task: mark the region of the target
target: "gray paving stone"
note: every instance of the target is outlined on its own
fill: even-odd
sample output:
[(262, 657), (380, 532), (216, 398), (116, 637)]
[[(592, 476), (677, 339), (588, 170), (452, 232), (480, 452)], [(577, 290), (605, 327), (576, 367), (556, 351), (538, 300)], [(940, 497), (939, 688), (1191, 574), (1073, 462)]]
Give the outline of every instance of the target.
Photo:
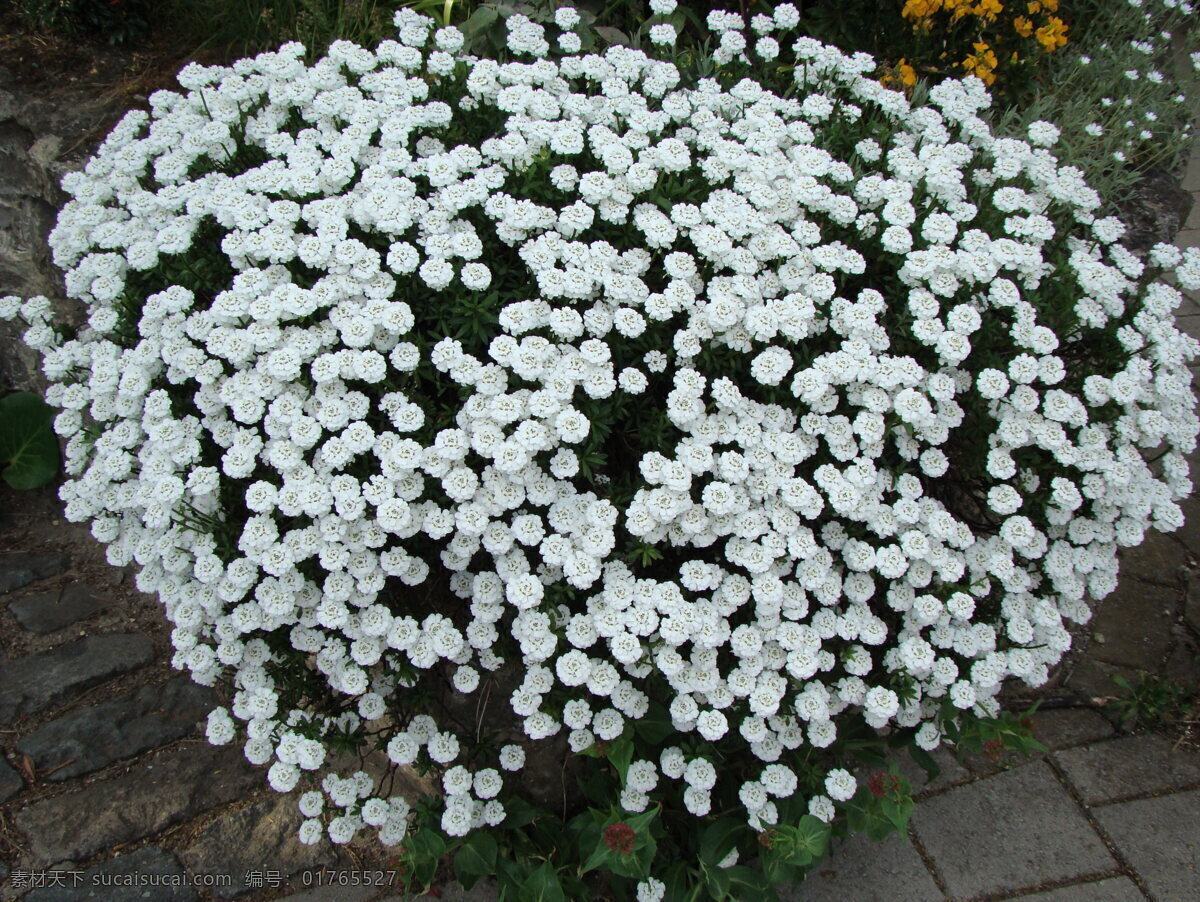
[(1186, 593), (1184, 619), (1195, 632), (1200, 633), (1200, 579), (1194, 575), (1189, 579)]
[(77, 622), (108, 607), (112, 601), (90, 586), (84, 585), (73, 585), (63, 589), (24, 598), (9, 604), (10, 609), (23, 627), (37, 633), (48, 633)]
[[(372, 897), (378, 893), (378, 888), (373, 886), (363, 887), (339, 886), (334, 885), (304, 890), (280, 898), (277, 902), (361, 902)], [(290, 883), (298, 883), (295, 877)]]
[(82, 860), (119, 843), (130, 842), (238, 798), (260, 785), (263, 776), (246, 762), (238, 746), (213, 747), (203, 743), (189, 743), (154, 757), (126, 774), (31, 804), (14, 815), (16, 826), (28, 837), (30, 854), (37, 864), (45, 865), (66, 860)]
[(1048, 891), (1019, 897), (1024, 902), (1144, 902), (1144, 897), (1131, 879), (1122, 876), (1110, 878), (1094, 882), (1077, 884)]
[(0, 755), (0, 802), (6, 801), (22, 789), (24, 785), (24, 781), (18, 772)]
[(87, 899), (102, 902), (142, 902), (147, 899), (156, 902), (193, 902), (199, 897), (188, 876), (173, 856), (158, 847), (148, 846), (136, 851), (105, 862), (84, 872), (72, 872), (67, 875), (66, 884), (34, 889), (24, 897), (25, 902), (82, 902)]
[(1112, 724), (1102, 715), (1092, 708), (1069, 708), (1035, 712), (1033, 719), (1033, 733), (1035, 738), (1052, 751), (1068, 747), (1111, 737), (1115, 731)]
[(285, 878), (304, 870), (332, 866), (337, 859), (328, 842), (306, 847), (298, 841), (297, 832), (302, 821), (294, 794), (273, 795), (245, 808), (224, 815), (205, 828), (196, 841), (180, 852), (180, 858), (192, 873), (225, 874), (231, 877), (229, 885), (214, 887), (213, 892), (219, 898), (228, 898), (256, 888), (246, 880), (249, 871), (276, 871)]
[(1068, 688), (1088, 698), (1110, 698), (1118, 696), (1127, 696), (1128, 692), (1120, 687), (1114, 680), (1114, 676), (1122, 676), (1131, 683), (1136, 683), (1137, 671), (1132, 667), (1125, 667), (1104, 663), (1089, 656), (1082, 659), (1074, 666), (1065, 684)]
[[(1181, 572), (1187, 562), (1187, 550), (1170, 534), (1165, 534), (1149, 529), (1142, 544), (1132, 548), (1122, 548), (1120, 554), (1120, 576), (1124, 581), (1131, 577), (1155, 583), (1174, 585), (1180, 580)], [(1200, 316), (1190, 318), (1180, 317), (1181, 324), (1200, 330)]]
[(77, 710), (46, 724), (20, 741), (17, 748), (32, 757), (38, 772), (48, 772), (47, 780), (59, 781), (100, 769), (114, 762), (183, 738), (219, 701), (214, 690), (193, 683), (187, 676), (178, 676), (163, 684), (142, 687), (103, 703)]
[(1160, 902), (1200, 899), (1200, 790), (1184, 793), (1117, 804), (1095, 811), (1095, 817), (1119, 850), (1144, 880), (1151, 896)]
[(72, 643), (6, 662), (0, 668), (0, 722), (10, 721), (16, 715), (33, 713), (62, 702), (110, 678), (148, 664), (154, 656), (151, 640), (144, 635), (128, 634), (110, 634), (98, 636), (89, 636)]
[(1094, 805), (1120, 798), (1189, 787), (1200, 783), (1200, 753), (1173, 749), (1170, 741), (1153, 733), (1110, 740), (1060, 752), (1056, 760), (1086, 804)]
[(0, 595), (9, 592), (39, 580), (55, 576), (64, 572), (69, 565), (69, 558), (66, 554), (51, 552), (15, 552), (0, 555)]
[[(442, 902), (495, 902), (498, 898), (498, 889), (495, 883), (481, 880), (468, 891), (455, 881), (451, 881), (436, 887), (440, 894), (437, 898)], [(396, 894), (382, 898), (378, 902), (425, 902), (432, 897), (428, 895), (417, 896)]]
[(1102, 602), (1092, 622), (1093, 632), (1103, 635), (1104, 642), (1093, 641), (1088, 648), (1088, 656), (1102, 662), (1152, 671), (1157, 668), (1170, 642), (1170, 626), (1174, 622), (1182, 588), (1170, 588), (1136, 581), (1123, 576), (1118, 588)]
[(935, 762), (940, 768), (940, 772), (933, 780), (929, 780), (926, 771), (921, 767), (906, 753), (900, 753), (897, 757), (899, 769), (902, 775), (908, 779), (914, 793), (927, 791), (934, 792), (962, 781), (970, 777), (969, 771), (957, 761), (953, 753), (947, 747), (940, 747), (931, 753)]
[(780, 891), (782, 902), (844, 902), (851, 899), (861, 902), (930, 902), (944, 898), (933, 881), (913, 845), (898, 834), (894, 834), (878, 844), (862, 836), (851, 838), (839, 847), (800, 884)]
[(1179, 638), (1178, 642), (1168, 655), (1161, 672), (1161, 676), (1164, 680), (1181, 684), (1187, 687), (1200, 686), (1200, 644), (1185, 634)]
[(1031, 888), (1047, 881), (1060, 881), (1110, 870), (1116, 863), (1043, 760), (957, 787), (918, 804), (911, 824), (943, 877), (949, 893), (957, 899)]

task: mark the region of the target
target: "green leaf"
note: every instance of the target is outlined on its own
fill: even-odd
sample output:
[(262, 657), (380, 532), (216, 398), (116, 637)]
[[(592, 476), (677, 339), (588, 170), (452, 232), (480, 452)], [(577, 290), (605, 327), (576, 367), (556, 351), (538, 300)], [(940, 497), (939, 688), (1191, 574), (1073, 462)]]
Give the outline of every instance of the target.
[(908, 821), (915, 806), (911, 798), (903, 797), (898, 800), (887, 798), (881, 799), (881, 807), (884, 815), (907, 840), (906, 830)]
[(619, 776), (621, 787), (625, 787), (627, 772), (633, 758), (633, 742), (628, 738), (623, 737), (610, 743), (607, 748), (606, 755), (616, 770)]
[(477, 830), (464, 845), (460, 848), (455, 856), (453, 865), (456, 878), (468, 891), (482, 877), (495, 873), (498, 848), (497, 840), (489, 833)]
[(730, 879), (732, 896), (738, 900), (747, 899), (761, 900), (765, 902), (778, 899), (778, 895), (766, 875), (752, 868), (742, 865), (738, 865), (725, 870)]
[(909, 753), (915, 763), (919, 765), (925, 772), (929, 781), (936, 779), (940, 772), (940, 767), (929, 753), (924, 749), (914, 743), (908, 746)]
[(530, 869), (527, 862), (516, 862), (502, 856), (497, 860), (497, 876), (499, 884), (499, 892), (500, 902), (522, 902), (522, 893), (524, 884), (530, 874)]
[(735, 846), (737, 833), (744, 825), (744, 821), (729, 817), (717, 821), (706, 828), (700, 839), (699, 857), (701, 862), (714, 867), (726, 857)]
[(531, 874), (522, 886), (521, 897), (522, 902), (566, 902), (562, 887), (556, 871), (549, 862), (545, 862)]
[(873, 841), (881, 841), (889, 836), (896, 828), (895, 824), (885, 816), (882, 807), (870, 792), (864, 786), (847, 805), (848, 824), (853, 832), (863, 833)]
[(23, 490), (34, 489), (51, 482), (58, 470), (60, 457), (57, 440), (51, 425), (55, 414), (53, 408), (35, 394), (25, 392), (8, 395), (0, 401), (0, 464), (6, 464), (2, 474), (5, 481), (12, 489)]
[(705, 883), (712, 898), (718, 902), (729, 897), (732, 882), (728, 870), (702, 864), (705, 879)]
[(525, 800), (517, 797), (505, 801), (506, 816), (503, 825), (508, 829), (516, 829), (528, 825), (545, 813), (542, 810)]
[(831, 832), (831, 826), (812, 815), (805, 814), (794, 826), (781, 826), (775, 830), (777, 846), (780, 858), (787, 863), (800, 867), (806, 867), (825, 855)]
[(499, 15), (495, 8), (485, 5), (480, 7), (459, 27), (466, 37), (471, 38), (486, 30), (498, 20)]
[[(660, 808), (656, 808), (635, 816), (625, 817), (616, 809), (607, 814), (592, 810), (593, 824), (582, 832), (579, 842), (581, 857), (586, 859), (581, 873), (601, 868), (618, 875), (634, 878), (642, 878), (648, 875), (657, 851), (657, 842), (653, 834), (654, 822), (660, 814)], [(635, 836), (632, 851), (624, 853), (611, 849), (605, 840), (605, 830), (616, 823), (623, 823), (631, 829)]]
[(641, 739), (653, 746), (659, 746), (669, 737), (677, 732), (673, 725), (667, 707), (657, 702), (651, 702), (647, 712), (646, 716), (637, 720), (634, 726), (635, 731)]
[(607, 26), (596, 26), (593, 31), (611, 45), (629, 45), (630, 41), (629, 37), (623, 32), (618, 29)]
[(695, 898), (698, 887), (692, 887), (692, 873), (685, 862), (677, 861), (662, 876), (666, 889), (663, 902), (690, 902)]

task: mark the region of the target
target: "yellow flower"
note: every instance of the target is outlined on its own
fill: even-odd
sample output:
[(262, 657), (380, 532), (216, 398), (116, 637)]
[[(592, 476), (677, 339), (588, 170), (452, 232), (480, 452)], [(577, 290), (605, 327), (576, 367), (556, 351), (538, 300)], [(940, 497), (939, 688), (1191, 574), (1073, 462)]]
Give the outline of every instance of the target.
[(1021, 37), (1029, 37), (1033, 32), (1033, 24), (1031, 20), (1023, 16), (1019, 16), (1013, 20), (1013, 24), (1016, 31)]
[(1050, 17), (1047, 24), (1037, 30), (1034, 35), (1046, 52), (1051, 52), (1066, 44), (1068, 39), (1066, 35), (1067, 27), (1063, 21), (1055, 17)]
[(941, 8), (941, 0), (907, 0), (902, 12), (902, 16), (907, 19), (923, 19), (932, 15)]
[(1041, 0), (1041, 7), (1048, 12), (1055, 12), (1058, 10), (1059, 0)]
[(1000, 0), (980, 0), (974, 11), (976, 15), (990, 22), (995, 20), (999, 13), (1003, 12), (1004, 6)]
[(987, 43), (977, 42), (972, 45), (976, 53), (970, 55), (960, 64), (968, 73), (977, 76), (988, 85), (993, 84), (995, 80), (994, 70), (998, 62), (994, 52)]
[(1027, 5), (1027, 10), (1030, 15), (1036, 14), (1042, 10), (1042, 3), (1037, 0), (1032, 0)]
[(899, 84), (909, 88), (915, 84), (917, 77), (914, 67), (907, 62), (906, 58), (901, 58), (893, 67), (888, 69), (880, 82), (886, 87), (894, 86)]

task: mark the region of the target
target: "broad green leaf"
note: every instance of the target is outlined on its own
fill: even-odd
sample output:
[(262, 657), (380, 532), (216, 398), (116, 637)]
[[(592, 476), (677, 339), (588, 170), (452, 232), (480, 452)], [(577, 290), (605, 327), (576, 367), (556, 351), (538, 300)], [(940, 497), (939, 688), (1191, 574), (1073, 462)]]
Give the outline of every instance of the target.
[(521, 896), (521, 902), (566, 902), (562, 887), (555, 869), (549, 862), (544, 862), (540, 867), (533, 871), (526, 880), (522, 887)]
[(625, 787), (627, 772), (633, 756), (633, 743), (630, 738), (623, 737), (610, 743), (607, 748), (606, 755), (619, 774), (621, 788)]
[(468, 891), (480, 878), (495, 873), (498, 845), (494, 837), (489, 832), (475, 831), (470, 838), (456, 853), (453, 864), (456, 877)]
[(527, 862), (517, 862), (502, 856), (497, 861), (497, 876), (499, 883), (499, 892), (500, 902), (523, 902), (522, 894), (525, 881), (530, 877), (530, 868)]
[(630, 41), (629, 37), (623, 32), (618, 29), (607, 26), (595, 26), (594, 32), (610, 44), (617, 45), (629, 45)]
[(3, 478), (10, 487), (19, 490), (35, 489), (49, 483), (58, 471), (60, 458), (58, 443), (52, 427), (54, 409), (35, 394), (25, 392), (8, 395), (0, 401), (0, 465), (4, 465)]
[(543, 811), (527, 801), (517, 797), (505, 801), (506, 816), (504, 822), (504, 827), (508, 829), (516, 829), (527, 825), (542, 815)]
[(653, 746), (659, 746), (669, 737), (677, 732), (671, 721), (669, 713), (666, 707), (656, 702), (652, 702), (649, 707), (646, 716), (637, 720), (634, 727), (640, 738)]
[(940, 767), (929, 753), (924, 749), (914, 743), (908, 746), (910, 755), (915, 763), (919, 765), (925, 772), (929, 781), (936, 779), (940, 772)]
[(731, 884), (731, 893), (736, 900), (752, 899), (756, 902), (768, 902), (779, 899), (774, 887), (764, 874), (752, 868), (742, 865), (737, 865), (727, 869)]
[(813, 851), (814, 856), (824, 855), (826, 850), (831, 832), (831, 825), (812, 815), (806, 815), (800, 819), (796, 827), (798, 839)]
[(717, 821), (706, 828), (700, 839), (699, 858), (703, 863), (714, 866), (724, 859), (735, 846), (738, 831), (744, 827), (744, 821), (728, 817)]
[(705, 879), (705, 883), (712, 898), (718, 902), (729, 897), (732, 882), (728, 870), (702, 864)]

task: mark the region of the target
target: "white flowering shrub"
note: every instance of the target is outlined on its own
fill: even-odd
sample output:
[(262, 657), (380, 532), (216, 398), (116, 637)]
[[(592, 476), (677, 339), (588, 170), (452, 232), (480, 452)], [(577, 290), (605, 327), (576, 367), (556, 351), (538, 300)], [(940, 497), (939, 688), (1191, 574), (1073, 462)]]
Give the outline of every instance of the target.
[[(61, 492), (70, 520), (89, 521), (114, 566), (136, 562), (140, 589), (158, 593), (174, 626), (175, 666), (233, 695), (207, 722), (211, 742), (239, 741), (277, 791), (301, 791), (302, 841), (347, 841), (364, 829), (405, 848), (422, 880), (449, 850), (464, 881), (494, 870), (513, 898), (584, 896), (583, 874), (601, 870), (653, 901), (700, 881), (714, 898), (767, 890), (816, 858), (831, 830), (905, 816), (900, 779), (859, 786), (851, 753), (872, 738), (922, 754), (975, 719), (998, 714), (997, 693), (1008, 678), (1039, 685), (1117, 577), (1117, 550), (1179, 525), (1197, 427), (1187, 365), (1198, 347), (1172, 323), (1180, 291), (1154, 278), (1169, 269), (1182, 287), (1200, 287), (1200, 252), (1160, 245), (1143, 261), (1120, 246), (1121, 224), (1093, 216), (1102, 200), (1051, 152), (1057, 129), (1040, 122), (1026, 140), (996, 139), (978, 116), (990, 100), (979, 80), (943, 82), (921, 108), (872, 79), (873, 60), (788, 36), (798, 13), (786, 3), (771, 16), (711, 15), (715, 50), (689, 67), (673, 60), (672, 0), (654, 0), (650, 47), (582, 55), (569, 8), (549, 31), (516, 14), (508, 20), (511, 62), (465, 57), (460, 32), (401, 10), (397, 37), (372, 51), (341, 42), (308, 68), (297, 44), (222, 68), (186, 67), (180, 93), (159, 92), (119, 124), (84, 169), (63, 179), (70, 196), (50, 240), (70, 294), (88, 307), (87, 325), (73, 337), (55, 331), (44, 298), (2, 302), (43, 355), (70, 475)], [(567, 748), (608, 762), (585, 770), (571, 810), (551, 812), (529, 800), (519, 774), (539, 748)], [(440, 799), (403, 798), (339, 755), (377, 751), (438, 781)], [(512, 712), (498, 727), (478, 713), (490, 703)]]

